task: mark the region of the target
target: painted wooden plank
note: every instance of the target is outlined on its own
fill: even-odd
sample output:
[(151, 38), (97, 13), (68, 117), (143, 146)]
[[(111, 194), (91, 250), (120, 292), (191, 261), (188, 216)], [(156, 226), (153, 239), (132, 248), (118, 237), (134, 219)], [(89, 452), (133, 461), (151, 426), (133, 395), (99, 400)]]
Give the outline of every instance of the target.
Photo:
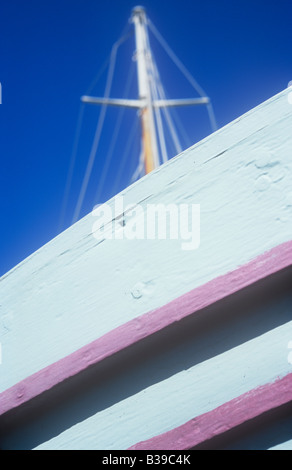
[[(23, 262), (0, 279), (0, 315), (2, 355), (0, 392), (7, 389), (130, 321), (164, 305), (195, 288), (200, 286), (247, 263), (263, 253), (291, 239), (292, 219), (291, 186), (292, 108), (288, 101), (288, 90), (285, 90), (164, 165), (122, 192), (125, 203), (141, 204), (143, 208), (148, 203), (184, 203), (201, 204), (201, 243), (198, 249), (184, 252), (181, 247), (182, 240), (107, 240), (99, 243), (91, 232), (96, 219), (90, 214)], [(113, 208), (117, 197), (109, 202)]]
[(173, 323), (178, 321), (238, 291), (287, 267), (292, 265), (292, 242), (287, 242), (258, 257), (246, 265), (236, 270), (211, 281), (193, 290), (164, 306), (147, 313), (113, 330), (105, 335), (68, 356), (28, 377), (0, 394), (0, 415), (31, 400), (46, 391), (54, 387), (63, 381), (79, 373), (110, 356), (115, 354), (146, 337), (151, 335)]
[(241, 425), (271, 410), (279, 407), (292, 401), (292, 372), (284, 377), (250, 391), (218, 407), (211, 411), (199, 416), (179, 427), (168, 432), (143, 442), (138, 443), (130, 448), (133, 450), (187, 450)]

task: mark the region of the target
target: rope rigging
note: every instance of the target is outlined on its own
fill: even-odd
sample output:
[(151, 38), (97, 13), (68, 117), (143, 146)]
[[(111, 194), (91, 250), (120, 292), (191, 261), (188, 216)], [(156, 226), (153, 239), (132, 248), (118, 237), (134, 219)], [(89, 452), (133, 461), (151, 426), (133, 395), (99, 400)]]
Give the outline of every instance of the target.
[[(97, 186), (97, 190), (94, 199), (94, 203), (99, 203), (107, 174), (111, 163), (118, 136), (120, 131), (125, 111), (125, 108), (121, 107), (118, 118), (115, 126), (107, 156), (104, 161), (105, 163), (103, 170), (101, 174), (99, 182)], [(132, 81), (134, 72), (134, 68), (132, 66), (131, 71), (128, 75), (127, 81), (125, 86), (125, 90), (123, 94), (125, 98), (128, 94)]]
[[(150, 125), (143, 121), (150, 118), (153, 111), (153, 121), (157, 134), (157, 153), (154, 168), (169, 159), (163, 120), (167, 126), (176, 154), (182, 153), (182, 146), (175, 125), (172, 119), (169, 107), (202, 104), (207, 105), (207, 109), (212, 131), (216, 130), (217, 126), (212, 105), (205, 92), (175, 54), (150, 20), (146, 16), (144, 10), (138, 6), (133, 12), (132, 21), (135, 25), (136, 41), (136, 56), (138, 76), (139, 100), (130, 100), (126, 98), (130, 89), (133, 76), (133, 70), (128, 74), (123, 95), (124, 99), (110, 99), (118, 49), (133, 33), (127, 31), (130, 25), (127, 25), (123, 34), (114, 44), (109, 56), (87, 90), (88, 96), (107, 67), (108, 69), (103, 99), (87, 96), (83, 96), (79, 114), (71, 159), (60, 217), (60, 228), (63, 223), (71, 185), (84, 113), (84, 103), (100, 104), (101, 108), (88, 160), (77, 201), (73, 214), (72, 223), (76, 222), (79, 218), (92, 173), (105, 121), (107, 106), (112, 105), (122, 107), (118, 116), (106, 157), (103, 161), (102, 170), (100, 174), (93, 205), (100, 203), (106, 179), (112, 160), (126, 107), (138, 108), (142, 120), (142, 130), (143, 140), (138, 165), (130, 180), (131, 183), (146, 173), (146, 151), (149, 151), (149, 142), (146, 148), (145, 131)], [(157, 66), (151, 48), (146, 24), (167, 54), (192, 87), (200, 97), (186, 100), (171, 100), (167, 99)], [(114, 183), (112, 187), (114, 196), (119, 189), (118, 185), (122, 176), (128, 154), (134, 139), (137, 125), (137, 118), (129, 134), (125, 150), (120, 161), (119, 168), (115, 175)], [(144, 94), (140, 92), (149, 86), (149, 97), (144, 101)], [(176, 115), (176, 125), (186, 134), (184, 128)], [(150, 116), (145, 115), (149, 105)]]
[[(84, 114), (85, 105), (81, 101), (78, 115), (74, 141), (71, 155), (70, 162), (64, 194), (61, 209), (59, 224), (59, 231), (61, 231), (63, 227), (70, 191), (71, 186), (76, 162), (77, 153), (80, 137), (83, 120)], [(91, 93), (109, 64), (111, 55), (110, 54), (101, 67), (89, 86), (86, 93), (88, 94)]]
[[(195, 79), (176, 55), (156, 28), (153, 24), (149, 18), (148, 21), (149, 28), (164, 49), (167, 54), (196, 91), (202, 97), (206, 96), (205, 92)], [(209, 117), (213, 132), (217, 130), (217, 125), (213, 108), (211, 102), (207, 106)]]
[[(92, 146), (89, 158), (84, 177), (82, 183), (74, 214), (73, 216), (72, 223), (75, 223), (78, 219), (88, 185), (94, 163), (101, 135), (106, 113), (107, 106), (103, 104), (100, 114), (96, 129)], [(119, 40), (115, 42), (113, 46), (111, 51), (109, 68), (105, 90), (104, 97), (108, 98), (110, 94), (116, 60), (117, 51), (120, 45), (127, 39), (128, 39), (129, 35), (128, 34), (122, 36)]]

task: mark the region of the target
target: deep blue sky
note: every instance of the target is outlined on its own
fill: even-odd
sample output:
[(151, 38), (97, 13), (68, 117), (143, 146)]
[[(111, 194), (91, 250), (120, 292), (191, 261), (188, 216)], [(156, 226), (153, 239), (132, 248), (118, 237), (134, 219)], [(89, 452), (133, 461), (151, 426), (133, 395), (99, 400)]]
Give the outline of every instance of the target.
[[(0, 0), (0, 78), (3, 102), (0, 106), (0, 206), (1, 215), (0, 242), (0, 276), (59, 233), (61, 212), (67, 178), (74, 145), (79, 114), (81, 110), (80, 96), (84, 94), (109, 56), (113, 43), (120, 37), (137, 2), (126, 0)], [(149, 17), (176, 54), (212, 99), (218, 126), (221, 127), (263, 101), (284, 89), (292, 78), (292, 27), (292, 0), (197, 0), (145, 0), (142, 4), (146, 9)], [(122, 189), (128, 182), (137, 160), (139, 151), (139, 124), (135, 129), (136, 115), (132, 110), (125, 114), (127, 129), (121, 133), (116, 154), (99, 201), (94, 200), (104, 161), (119, 111), (113, 108), (107, 115), (106, 124), (86, 198), (81, 215), (88, 213), (95, 204), (112, 196), (112, 191)], [(76, 154), (76, 163), (65, 217), (61, 226), (64, 230), (71, 222), (101, 108), (87, 105), (84, 110)], [(180, 75), (182, 82), (170, 62), (154, 40), (153, 47), (164, 85), (172, 98), (191, 96), (192, 91)], [(135, 65), (131, 58), (135, 46), (132, 37), (120, 48), (112, 94), (115, 98), (124, 93), (127, 77)], [(194, 109), (179, 117), (189, 136), (188, 145), (196, 142), (209, 133), (206, 111)], [(137, 131), (126, 167), (119, 177), (118, 166), (132, 129)], [(91, 93), (103, 96), (106, 74), (106, 70)], [(134, 75), (129, 96), (135, 96), (137, 89)]]

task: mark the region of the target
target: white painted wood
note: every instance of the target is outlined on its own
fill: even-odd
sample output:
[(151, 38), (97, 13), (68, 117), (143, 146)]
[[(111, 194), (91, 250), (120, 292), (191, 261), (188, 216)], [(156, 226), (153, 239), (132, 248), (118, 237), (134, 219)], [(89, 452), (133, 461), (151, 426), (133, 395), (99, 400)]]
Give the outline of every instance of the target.
[(292, 439), (288, 441), (280, 444), (269, 449), (270, 450), (285, 451), (292, 450)]
[[(292, 238), (292, 107), (288, 100), (287, 89), (170, 161), (122, 192), (126, 204), (167, 203), (201, 204), (201, 245), (196, 251), (181, 250), (181, 240), (106, 240), (99, 244), (92, 234), (92, 228), (96, 219), (90, 214), (43, 247), (0, 279), (0, 341), (2, 345), (2, 363), (0, 367), (0, 392), (28, 376), (63, 357), (125, 322), (166, 303), (192, 289), (247, 262), (267, 250)], [(118, 404), (114, 412), (122, 412)], [(187, 415), (181, 410), (181, 420)]]

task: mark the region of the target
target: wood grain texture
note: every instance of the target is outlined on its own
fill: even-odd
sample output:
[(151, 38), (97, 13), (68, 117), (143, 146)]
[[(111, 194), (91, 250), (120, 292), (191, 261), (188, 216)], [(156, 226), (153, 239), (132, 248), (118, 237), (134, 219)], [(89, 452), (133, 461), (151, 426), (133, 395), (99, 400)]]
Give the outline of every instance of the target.
[(130, 448), (133, 450), (185, 450), (190, 449), (196, 446), (243, 424), (267, 412), (279, 407), (292, 401), (292, 372), (285, 377), (264, 385), (248, 392), (232, 400), (205, 414), (198, 416), (183, 425), (164, 434), (155, 437), (147, 441), (138, 443)]

